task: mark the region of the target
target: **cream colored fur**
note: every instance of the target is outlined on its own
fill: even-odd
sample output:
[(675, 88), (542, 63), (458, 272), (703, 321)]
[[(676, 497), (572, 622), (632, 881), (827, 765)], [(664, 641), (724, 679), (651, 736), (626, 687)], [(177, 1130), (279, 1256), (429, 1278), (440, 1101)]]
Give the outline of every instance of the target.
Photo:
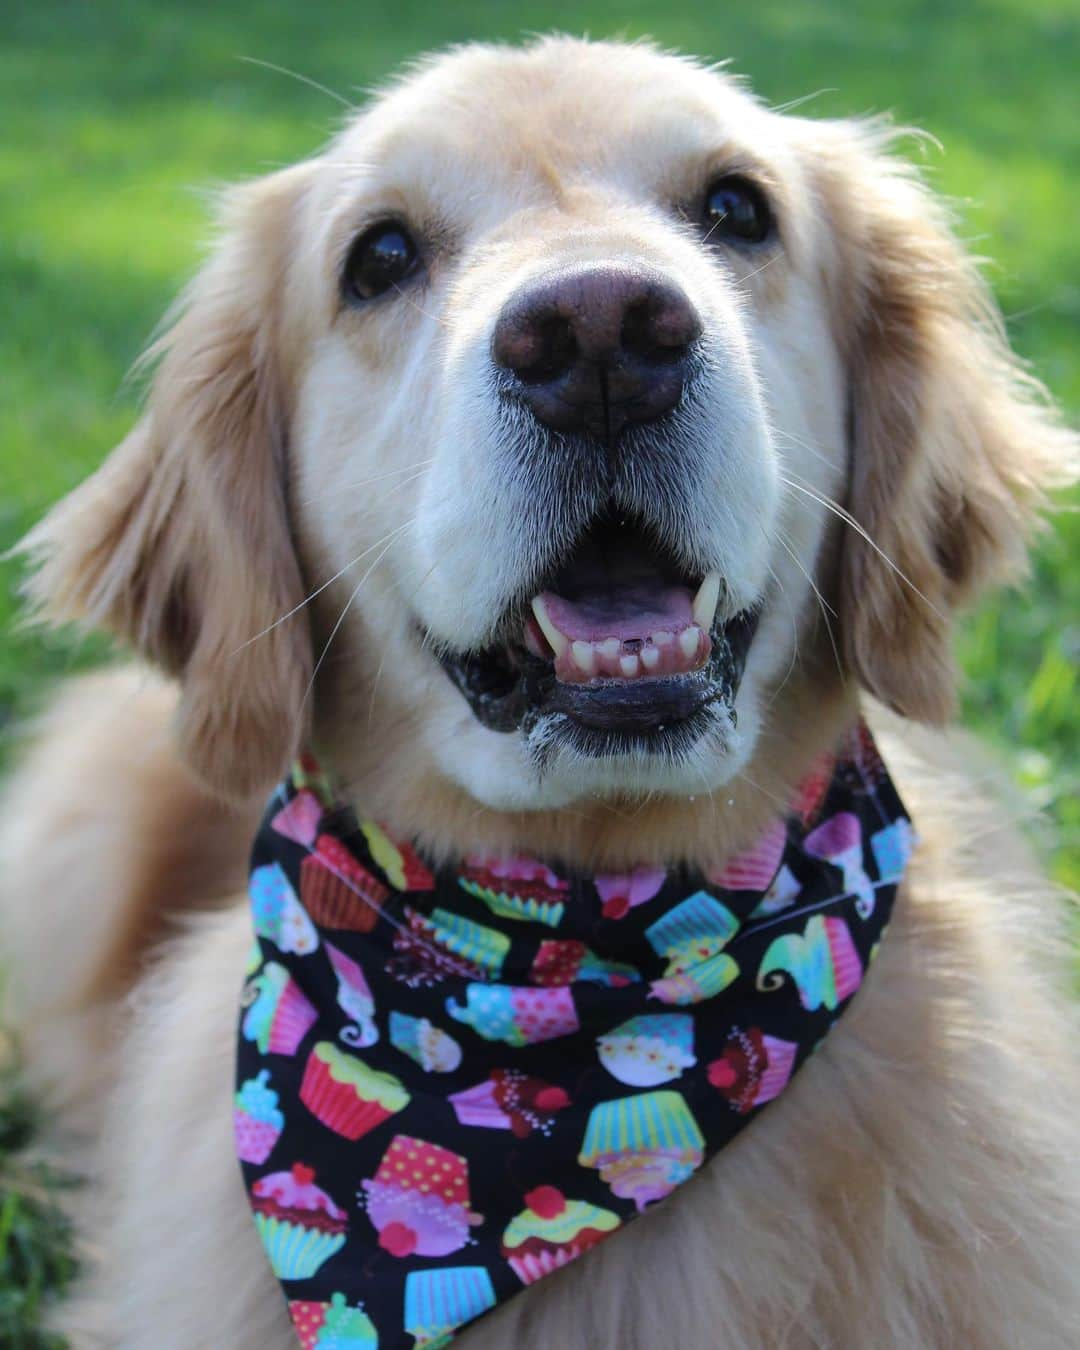
[[(32, 597), (50, 616), (111, 627), (169, 677), (118, 671), (71, 686), (51, 712), (8, 792), (0, 850), (0, 912), (19, 1026), (35, 1082), (57, 1105), (57, 1127), (77, 1128), (94, 1185), (82, 1210), (93, 1259), (65, 1320), (76, 1348), (288, 1350), (295, 1339), (249, 1217), (230, 1136), (235, 1015), (250, 930), (242, 898), (244, 858), (259, 797), (307, 734), (367, 810), (441, 854), (510, 849), (565, 857), (585, 867), (682, 858), (709, 865), (749, 841), (869, 692), (908, 718), (940, 723), (951, 704), (950, 620), (956, 607), (1017, 566), (1044, 490), (1069, 475), (1076, 447), (1008, 351), (987, 295), (935, 202), (873, 126), (774, 115), (727, 78), (645, 48), (551, 40), (520, 49), (467, 48), (427, 64), (357, 117), (319, 157), (239, 191), (227, 212), (221, 243), (165, 336), (147, 413), (120, 450), (31, 535)], [(973, 779), (971, 748), (876, 709), (885, 748), (923, 841), (864, 991), (789, 1091), (681, 1192), (605, 1245), (462, 1335), (462, 1346), (875, 1350), (1064, 1348), (1080, 1337), (1080, 1179), (1073, 1021), (1059, 945), (1064, 909)], [(417, 619), (438, 639), (476, 645), (525, 574), (533, 542), (513, 532), (528, 497), (507, 470), (482, 374), (493, 320), (511, 286), (567, 260), (638, 257), (678, 279), (702, 313), (714, 356), (679, 528), (764, 615), (739, 696), (739, 738), (702, 748), (683, 765), (564, 757), (541, 779), (520, 736), (483, 730), (413, 634)], [(425, 286), (362, 315), (339, 306), (336, 269), (355, 232), (388, 209), (444, 226)], [(673, 212), (724, 165), (760, 176), (775, 200), (782, 241), (763, 264), (707, 254)], [(841, 497), (855, 525), (841, 525), (822, 499)]]

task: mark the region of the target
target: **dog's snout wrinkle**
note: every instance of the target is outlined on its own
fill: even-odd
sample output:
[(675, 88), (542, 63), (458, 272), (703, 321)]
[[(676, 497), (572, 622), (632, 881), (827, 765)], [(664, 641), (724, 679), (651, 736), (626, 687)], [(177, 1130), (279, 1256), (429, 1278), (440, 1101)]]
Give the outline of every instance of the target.
[(673, 409), (682, 395), (688, 357), (702, 330), (701, 320), (685, 291), (661, 274), (640, 266), (613, 263), (566, 268), (526, 285), (508, 300), (495, 326), (492, 353), (495, 363), (515, 378), (519, 396), (541, 423), (558, 431), (585, 431), (610, 439), (629, 424), (652, 421)]

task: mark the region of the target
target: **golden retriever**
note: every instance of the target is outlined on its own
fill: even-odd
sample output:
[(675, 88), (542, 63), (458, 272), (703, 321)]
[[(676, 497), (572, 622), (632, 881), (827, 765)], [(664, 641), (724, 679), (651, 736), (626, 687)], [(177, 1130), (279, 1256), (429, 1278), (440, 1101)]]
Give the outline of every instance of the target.
[[(109, 628), (162, 673), (106, 672), (64, 692), (8, 790), (0, 884), (19, 1023), (35, 1081), (101, 1142), (83, 1223), (93, 1258), (65, 1324), (76, 1346), (289, 1350), (296, 1338), (249, 1216), (230, 1137), (235, 1018), (251, 925), (242, 896), (245, 856), (261, 799), (301, 746), (312, 744), (355, 799), (438, 856), (518, 851), (614, 869), (647, 860), (715, 865), (747, 843), (864, 703), (912, 810), (922, 842), (867, 987), (785, 1097), (657, 1211), (463, 1333), (465, 1346), (764, 1348), (1066, 1347), (1080, 1339), (1080, 1174), (1073, 1030), (1058, 950), (1060, 905), (981, 791), (971, 749), (936, 732), (953, 707), (952, 618), (956, 608), (1018, 569), (1045, 490), (1073, 472), (1076, 444), (1009, 350), (994, 306), (938, 203), (877, 123), (815, 120), (770, 111), (727, 75), (652, 48), (551, 38), (517, 48), (471, 45), (423, 63), (357, 114), (320, 155), (229, 194), (218, 244), (154, 350), (156, 373), (144, 417), (102, 468), (31, 533), (31, 597), (48, 618)], [(642, 553), (645, 526), (724, 614), (760, 611), (737, 691), (703, 722), (677, 706), (583, 733), (565, 714), (516, 719), (505, 631), (531, 586), (597, 528), (619, 566)], [(599, 392), (577, 357), (620, 340), (642, 347)], [(572, 337), (539, 337), (520, 297), (537, 294)]]

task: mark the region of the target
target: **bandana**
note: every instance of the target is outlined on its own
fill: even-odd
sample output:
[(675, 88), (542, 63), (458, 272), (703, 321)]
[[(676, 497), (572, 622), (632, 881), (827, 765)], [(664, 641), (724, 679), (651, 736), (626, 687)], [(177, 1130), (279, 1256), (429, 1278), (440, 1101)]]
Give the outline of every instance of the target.
[(866, 728), (860, 725), (804, 781), (789, 814), (774, 821), (753, 849), (712, 873), (641, 866), (626, 874), (588, 877), (533, 859), (468, 857), (457, 866), (436, 869), (416, 851), (336, 801), (313, 760), (305, 759), (273, 797), (254, 844), (250, 893), (256, 941), (244, 990), (238, 1045), (235, 1139), (254, 1220), (305, 1350), (394, 1350), (447, 1345), (457, 1330), (593, 1247), (684, 1182), (780, 1094), (851, 1001), (876, 951), (913, 843), (911, 825)]

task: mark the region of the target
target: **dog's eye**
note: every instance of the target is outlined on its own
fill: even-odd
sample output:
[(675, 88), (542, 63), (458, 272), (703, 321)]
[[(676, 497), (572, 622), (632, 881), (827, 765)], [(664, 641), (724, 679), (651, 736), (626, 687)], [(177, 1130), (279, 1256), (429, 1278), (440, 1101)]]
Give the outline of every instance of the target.
[(419, 255), (416, 245), (405, 227), (400, 222), (388, 221), (373, 225), (353, 243), (346, 261), (343, 276), (343, 286), (347, 296), (355, 300), (371, 300), (399, 285), (408, 278), (417, 266)]
[(709, 239), (742, 243), (758, 243), (764, 241), (773, 230), (773, 216), (762, 190), (749, 180), (737, 175), (728, 175), (713, 182), (706, 192), (703, 216)]

